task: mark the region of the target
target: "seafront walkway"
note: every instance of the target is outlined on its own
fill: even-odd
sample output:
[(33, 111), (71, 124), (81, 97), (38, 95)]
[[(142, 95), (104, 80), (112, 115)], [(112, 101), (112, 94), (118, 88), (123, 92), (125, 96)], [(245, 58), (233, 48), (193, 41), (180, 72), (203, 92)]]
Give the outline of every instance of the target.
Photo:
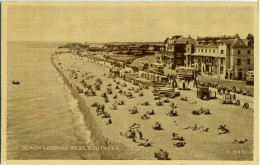
[[(250, 103), (249, 104), (251, 109), (252, 108), (254, 107), (254, 97), (244, 95), (240, 94), (238, 94), (231, 92), (230, 92), (231, 94), (236, 94), (236, 96), (236, 100), (240, 100), (241, 104), (240, 106), (244, 106), (242, 105), (246, 102)], [(195, 88), (192, 81), (188, 86), (188, 88), (192, 89), (189, 91), (193, 93), (193, 91), (196, 97), (196, 93), (197, 89), (196, 86)], [(219, 95), (217, 92), (217, 89), (215, 88), (209, 87), (210, 90), (216, 92), (217, 94), (217, 98), (221, 100), (223, 100), (223, 95)]]
[[(240, 81), (234, 80), (220, 79), (219, 82), (220, 85), (227, 87), (231, 87), (235, 86), (237, 88), (235, 89), (240, 89), (252, 92), (254, 92), (254, 86), (250, 85), (248, 85), (247, 86), (246, 81), (244, 81), (238, 80)], [(200, 75), (198, 77), (199, 82), (200, 81), (207, 81), (213, 83), (218, 83), (218, 78), (212, 76)]]
[[(219, 83), (220, 85), (228, 87), (232, 87), (234, 86), (238, 89), (244, 89), (247, 91), (253, 91), (254, 87), (252, 86), (246, 85), (245, 81), (227, 80), (220, 80)], [(252, 108), (254, 107), (254, 97), (242, 95), (243, 94), (236, 94), (236, 99), (239, 100), (240, 100), (241, 104), (242, 107), (245, 102), (249, 103), (251, 109)], [(206, 81), (210, 82), (217, 83), (218, 80), (215, 78), (211, 76), (207, 76), (201, 75), (199, 77), (199, 81)], [(193, 82), (191, 82), (188, 87), (191, 89), (190, 94), (195, 96), (196, 98), (196, 94), (197, 88), (193, 87)], [(176, 74), (176, 71), (174, 70), (169, 69), (165, 67), (165, 71), (166, 69), (168, 72)], [(104, 62), (107, 67), (112, 68), (114, 67), (108, 62)], [(131, 67), (127, 67), (123, 70), (133, 72), (132, 68)], [(216, 94), (218, 99), (223, 100), (223, 95)], [(217, 93), (217, 89), (215, 88), (210, 88), (212, 87), (208, 88), (212, 91), (214, 91)], [(102, 61), (98, 62), (96, 63), (104, 63), (103, 61), (101, 62)], [(235, 94), (236, 93), (230, 92), (231, 94)], [(103, 55), (99, 55), (100, 58)], [(149, 57), (150, 58), (153, 56)]]

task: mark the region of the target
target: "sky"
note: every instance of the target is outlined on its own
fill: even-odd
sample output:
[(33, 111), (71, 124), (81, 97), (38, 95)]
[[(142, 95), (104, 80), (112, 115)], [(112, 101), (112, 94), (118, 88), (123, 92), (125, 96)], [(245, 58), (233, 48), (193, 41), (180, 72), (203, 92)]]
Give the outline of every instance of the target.
[(209, 36), (232, 35), (237, 33), (244, 39), (248, 33), (254, 34), (254, 13), (253, 8), (238, 6), (234, 7), (212, 6), (201, 6), (195, 5), (191, 6), (157, 5), (150, 5), (144, 6), (136, 4), (131, 6), (123, 5), (106, 5), (107, 1), (100, 5), (73, 5), (14, 5), (7, 8), (7, 34), (8, 41), (42, 41), (65, 42), (155, 42), (163, 42), (165, 38), (180, 34), (185, 37), (189, 35), (194, 38), (198, 36)]

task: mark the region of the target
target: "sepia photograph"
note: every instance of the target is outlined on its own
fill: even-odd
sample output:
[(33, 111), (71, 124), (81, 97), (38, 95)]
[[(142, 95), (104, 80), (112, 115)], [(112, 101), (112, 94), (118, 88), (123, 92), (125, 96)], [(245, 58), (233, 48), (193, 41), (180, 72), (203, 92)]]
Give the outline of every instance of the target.
[(194, 164), (203, 161), (207, 164), (229, 163), (238, 164), (258, 164), (259, 122), (258, 88), (259, 84), (258, 29), (258, 2), (106, 2), (2, 2), (1, 19), (2, 26), (1, 87), (2, 118), (1, 123), (2, 161), (6, 164), (50, 164), (54, 161), (62, 161), (56, 164), (97, 164), (104, 160), (130, 160), (149, 161), (156, 164), (178, 162), (188, 164)]

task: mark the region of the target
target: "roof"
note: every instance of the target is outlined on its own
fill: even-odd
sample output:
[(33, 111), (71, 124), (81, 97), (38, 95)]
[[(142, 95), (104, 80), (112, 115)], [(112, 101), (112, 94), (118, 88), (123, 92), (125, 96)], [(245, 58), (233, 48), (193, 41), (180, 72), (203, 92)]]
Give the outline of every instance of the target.
[(235, 39), (223, 39), (219, 41), (222, 42), (226, 44), (227, 45), (232, 45), (234, 43)]
[(159, 63), (151, 63), (154, 65), (163, 66), (165, 64)]
[(149, 80), (142, 78), (136, 77), (138, 78), (134, 78), (135, 80), (148, 83), (152, 81), (150, 80)]
[(197, 42), (195, 39), (191, 38), (178, 38), (176, 42), (178, 44), (187, 44), (187, 42), (191, 44), (196, 44)]
[(253, 47), (250, 45), (248, 45), (249, 40), (245, 39), (241, 39), (237, 38), (235, 39), (223, 39), (219, 42), (223, 42), (225, 44), (234, 48), (249, 47)]
[(195, 47), (202, 47), (211, 48), (215, 48), (219, 46), (212, 44), (214, 43), (209, 43), (211, 44), (204, 45), (200, 44), (196, 44)]
[(247, 45), (240, 39), (234, 39), (236, 40), (232, 43), (231, 47), (246, 47)]
[(250, 42), (250, 40), (246, 39), (241, 39), (247, 46), (252, 47), (253, 47), (252, 41), (251, 44), (249, 44)]
[(148, 61), (138, 61), (138, 63), (148, 63)]

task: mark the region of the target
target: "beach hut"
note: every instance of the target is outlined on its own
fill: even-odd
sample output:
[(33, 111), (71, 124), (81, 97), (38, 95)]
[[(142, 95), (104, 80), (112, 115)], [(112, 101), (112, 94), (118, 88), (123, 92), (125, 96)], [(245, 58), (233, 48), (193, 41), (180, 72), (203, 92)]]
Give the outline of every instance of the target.
[(166, 76), (160, 76), (160, 82), (166, 84), (168, 81), (168, 77)]
[(232, 104), (232, 94), (225, 93), (224, 95), (223, 93), (223, 103), (226, 104)]
[(134, 80), (134, 85), (144, 85), (151, 86), (152, 85), (152, 81), (150, 80), (149, 80), (142, 78), (136, 77)]
[(120, 71), (118, 70), (111, 70), (111, 75), (115, 77), (119, 77), (120, 75)]
[(197, 98), (204, 99), (206, 98), (207, 99), (211, 98), (210, 97), (209, 87), (205, 87), (199, 86), (197, 88)]

